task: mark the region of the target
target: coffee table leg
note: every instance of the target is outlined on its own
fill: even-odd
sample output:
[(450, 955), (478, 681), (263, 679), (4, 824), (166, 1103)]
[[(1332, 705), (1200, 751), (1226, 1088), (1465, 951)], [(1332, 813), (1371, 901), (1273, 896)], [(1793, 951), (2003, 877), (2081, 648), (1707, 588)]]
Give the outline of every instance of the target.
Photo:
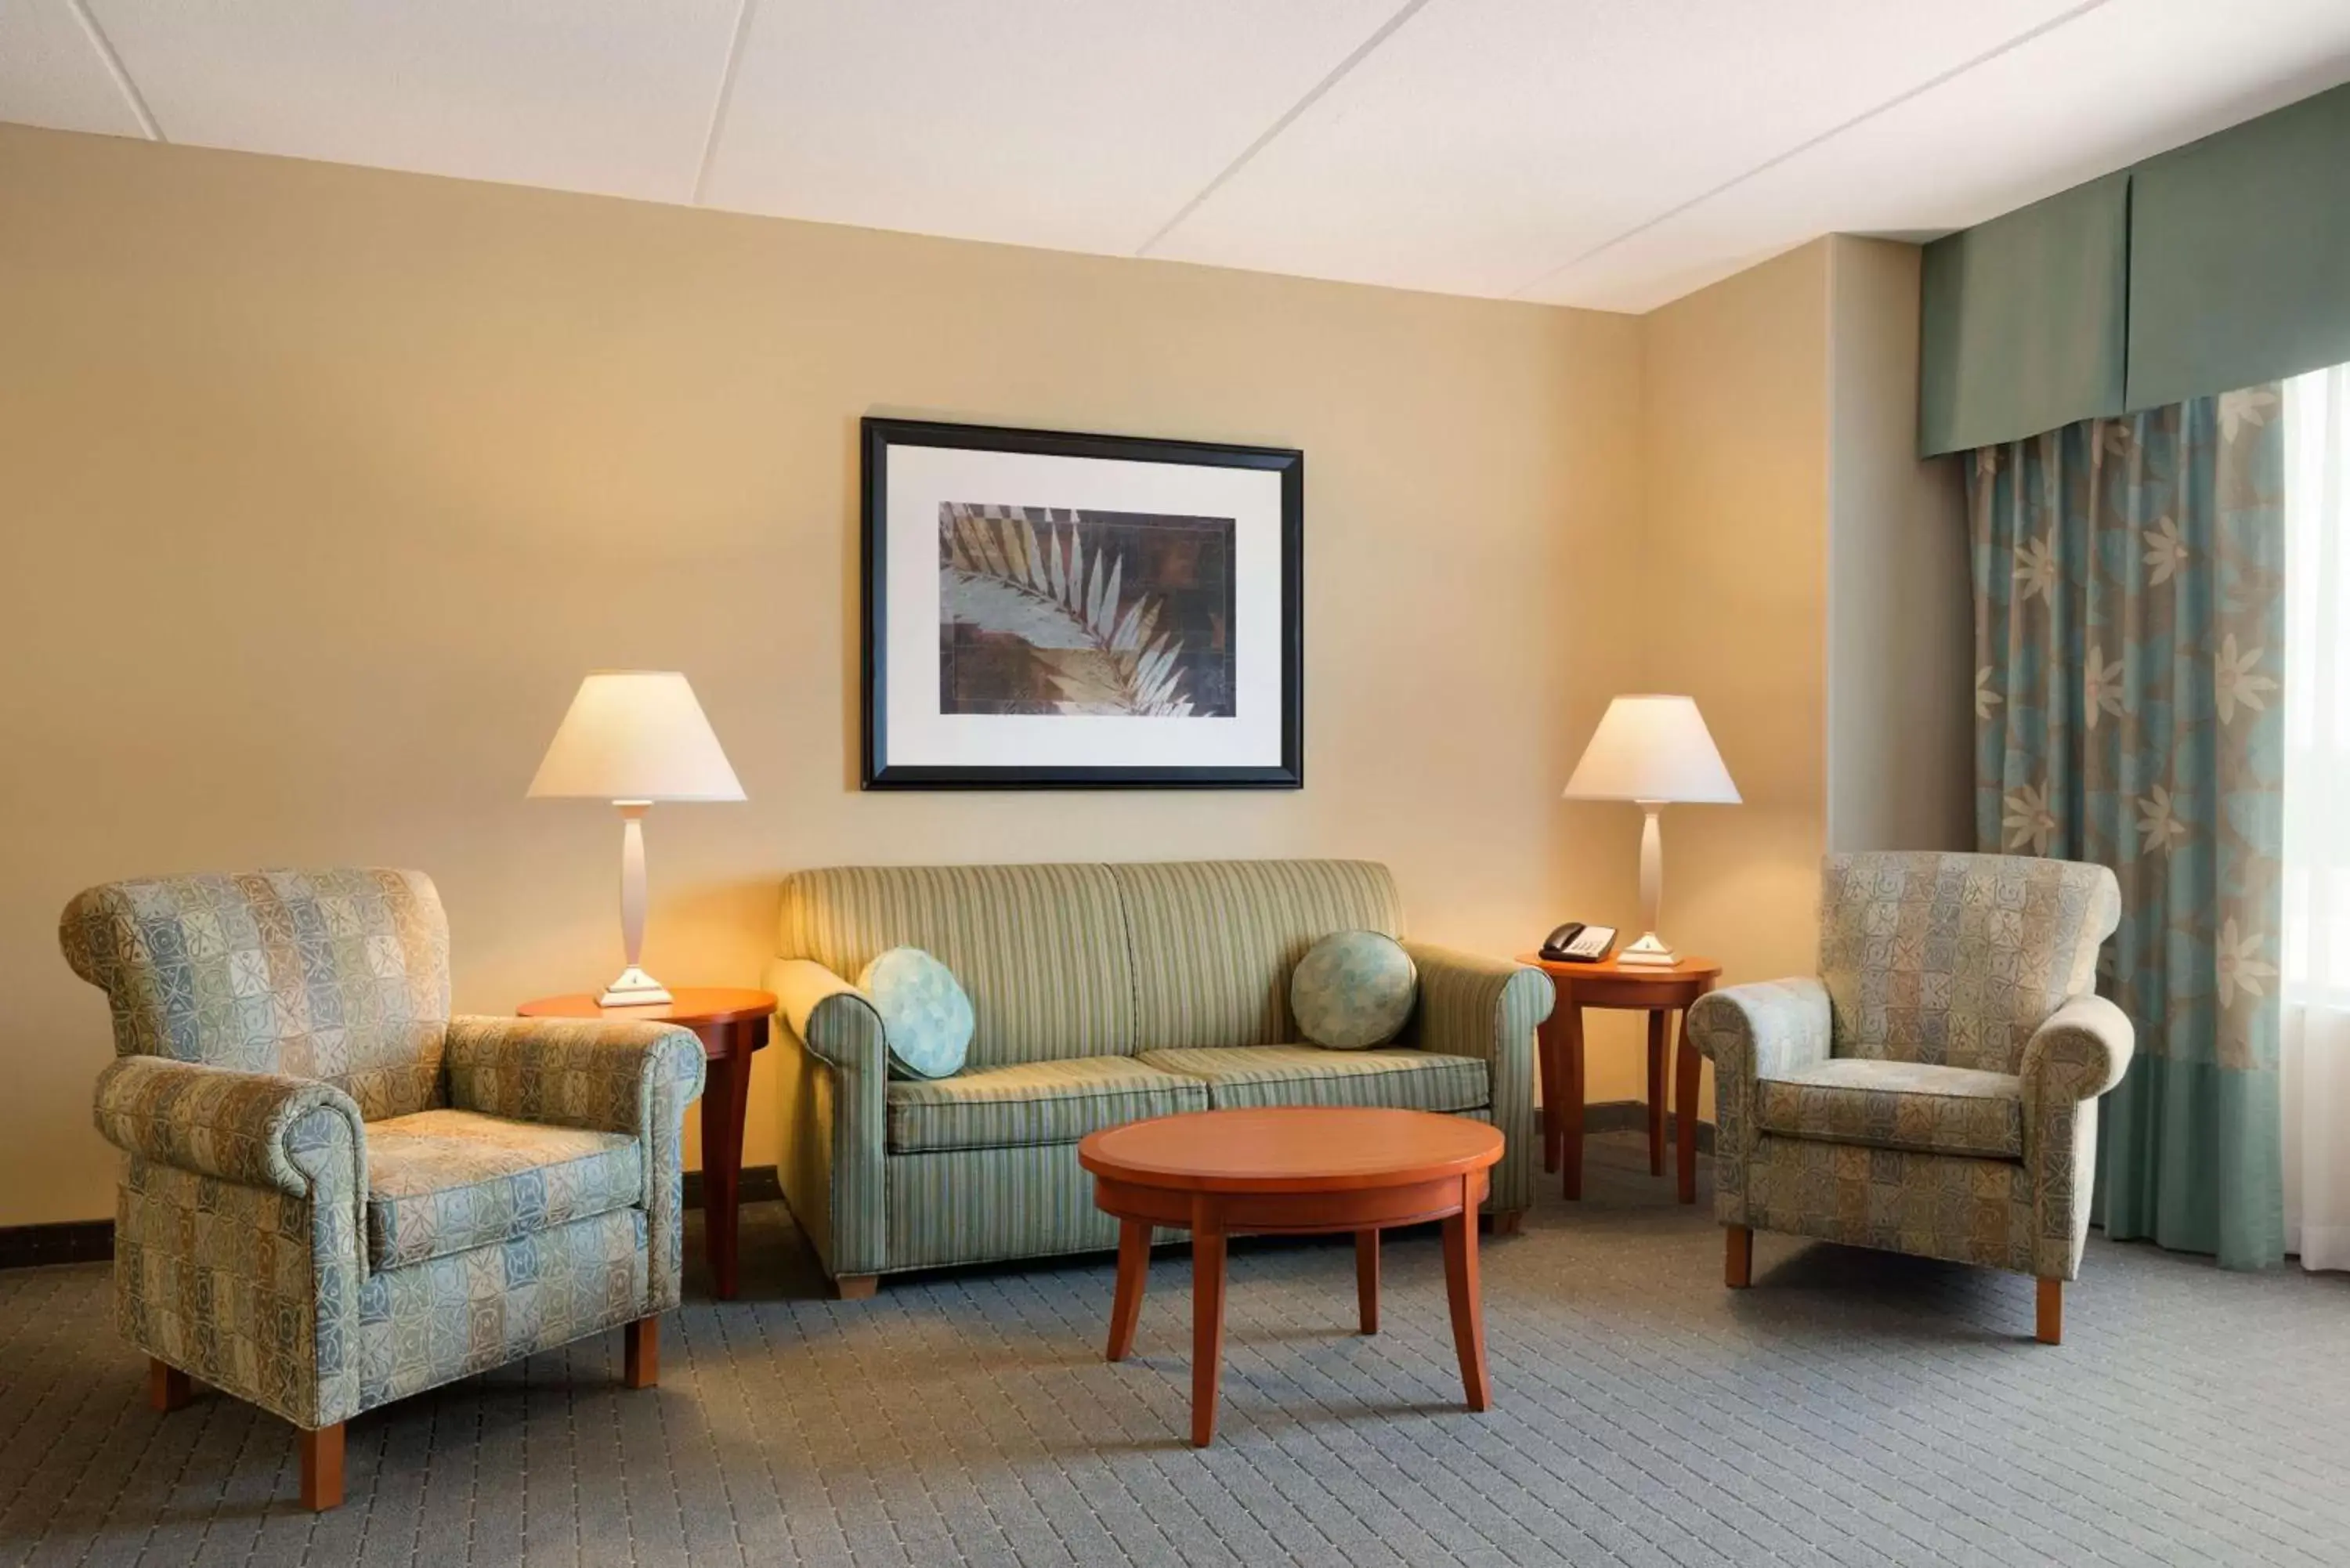
[(1193, 1262), (1195, 1302), (1192, 1443), (1202, 1449), (1212, 1442), (1218, 1410), (1224, 1309), (1226, 1243), (1222, 1217), (1204, 1196), (1194, 1200)]
[(1122, 1221), (1116, 1286), (1106, 1358), (1112, 1363), (1123, 1360), (1130, 1350), (1147, 1283), (1151, 1224), (1131, 1219)]
[(1490, 1408), (1491, 1396), (1482, 1326), (1478, 1240), (1473, 1179), (1464, 1179), (1462, 1208), (1441, 1221), (1448, 1290), (1456, 1345), (1468, 1407), (1474, 1412)]
[(1378, 1299), (1380, 1256), (1380, 1232), (1375, 1227), (1356, 1232), (1356, 1243), (1360, 1333), (1367, 1336), (1378, 1333)]

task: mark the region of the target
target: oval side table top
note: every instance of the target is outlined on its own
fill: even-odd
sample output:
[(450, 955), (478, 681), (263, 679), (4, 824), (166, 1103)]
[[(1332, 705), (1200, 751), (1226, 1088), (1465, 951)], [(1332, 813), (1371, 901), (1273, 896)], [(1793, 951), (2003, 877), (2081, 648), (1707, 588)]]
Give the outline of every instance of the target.
[(776, 996), (764, 991), (743, 988), (686, 988), (674, 989), (671, 1003), (603, 1007), (593, 993), (576, 993), (532, 1000), (516, 1008), (518, 1015), (531, 1017), (600, 1018), (614, 1021), (674, 1023), (688, 1026), (735, 1023), (773, 1014), (779, 1003)]
[(1719, 978), (1722, 968), (1717, 960), (1685, 955), (1671, 966), (1623, 964), (1615, 954), (1596, 961), (1551, 961), (1531, 952), (1518, 955), (1516, 962), (1540, 969), (1553, 976), (1569, 979), (1596, 978), (1681, 983), (1700, 979)]
[(1096, 1175), (1139, 1185), (1217, 1192), (1327, 1192), (1413, 1184), (1481, 1169), (1498, 1162), (1504, 1147), (1503, 1135), (1488, 1124), (1412, 1110), (1345, 1107), (1269, 1107), (1182, 1113), (1096, 1131), (1079, 1142), (1079, 1163)]

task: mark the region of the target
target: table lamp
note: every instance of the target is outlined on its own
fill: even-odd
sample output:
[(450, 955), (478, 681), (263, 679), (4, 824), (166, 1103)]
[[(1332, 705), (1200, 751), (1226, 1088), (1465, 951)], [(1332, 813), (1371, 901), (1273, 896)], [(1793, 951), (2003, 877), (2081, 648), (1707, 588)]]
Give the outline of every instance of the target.
[(608, 798), (622, 815), (621, 914), (626, 966), (598, 999), (603, 1007), (667, 1004), (671, 994), (639, 967), (646, 909), (646, 875), (641, 820), (655, 801), (743, 801), (746, 796), (684, 675), (674, 671), (597, 671), (584, 678), (527, 790), (527, 797)]
[(1680, 956), (1659, 937), (1661, 884), (1660, 808), (1668, 803), (1738, 804), (1741, 798), (1691, 697), (1673, 695), (1626, 695), (1614, 698), (1563, 792), (1564, 799), (1633, 802), (1644, 810), (1639, 876), (1643, 935), (1617, 957), (1619, 965), (1671, 967)]

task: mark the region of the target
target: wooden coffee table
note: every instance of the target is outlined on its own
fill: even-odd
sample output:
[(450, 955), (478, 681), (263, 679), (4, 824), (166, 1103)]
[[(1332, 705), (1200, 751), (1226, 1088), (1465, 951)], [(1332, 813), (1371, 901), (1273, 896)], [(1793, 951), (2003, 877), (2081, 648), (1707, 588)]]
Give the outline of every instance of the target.
[(1130, 1349), (1145, 1289), (1153, 1226), (1185, 1228), (1192, 1233), (1195, 1299), (1192, 1443), (1203, 1448), (1212, 1440), (1219, 1400), (1227, 1236), (1236, 1233), (1355, 1233), (1360, 1332), (1377, 1333), (1379, 1231), (1440, 1219), (1452, 1324), (1468, 1407), (1482, 1412), (1491, 1401), (1480, 1300), (1477, 1213), (1505, 1142), (1497, 1128), (1457, 1116), (1396, 1109), (1284, 1107), (1185, 1113), (1097, 1131), (1079, 1143), (1079, 1163), (1095, 1176), (1097, 1206), (1121, 1221), (1118, 1269), (1106, 1356), (1119, 1362)]

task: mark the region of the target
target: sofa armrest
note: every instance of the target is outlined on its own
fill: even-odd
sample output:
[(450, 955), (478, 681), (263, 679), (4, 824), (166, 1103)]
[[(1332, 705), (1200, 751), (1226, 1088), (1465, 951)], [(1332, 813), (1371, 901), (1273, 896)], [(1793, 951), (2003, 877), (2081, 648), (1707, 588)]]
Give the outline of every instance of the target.
[(705, 1054), (692, 1033), (673, 1023), (588, 1019), (461, 1016), (451, 1019), (445, 1042), (451, 1102), (454, 1107), (521, 1120), (642, 1137), (677, 1117), (702, 1092)]
[(2119, 1085), (2134, 1054), (2134, 1029), (2126, 1015), (2113, 1002), (2095, 994), (2072, 996), (2035, 1031), (2026, 1046), (2020, 1072), (2027, 1098), (2053, 1103), (2076, 1103), (2095, 1098)]
[(765, 986), (779, 998), (776, 1061), (785, 1148), (780, 1173), (789, 1206), (815, 1245), (826, 1271), (835, 1276), (877, 1273), (886, 1267), (885, 1192), (887, 1057), (882, 1021), (864, 993), (822, 964), (791, 958), (769, 965)]
[(1555, 988), (1542, 971), (1511, 961), (1409, 941), (1404, 945), (1418, 970), (1419, 992), (1411, 1043), (1430, 1052), (1479, 1058), (1488, 1063), (1492, 1120), (1507, 1140), (1503, 1161), (1492, 1169), (1490, 1208), (1498, 1212), (1531, 1208), (1539, 1141), (1534, 1124), (1534, 1031), (1553, 1010)]

